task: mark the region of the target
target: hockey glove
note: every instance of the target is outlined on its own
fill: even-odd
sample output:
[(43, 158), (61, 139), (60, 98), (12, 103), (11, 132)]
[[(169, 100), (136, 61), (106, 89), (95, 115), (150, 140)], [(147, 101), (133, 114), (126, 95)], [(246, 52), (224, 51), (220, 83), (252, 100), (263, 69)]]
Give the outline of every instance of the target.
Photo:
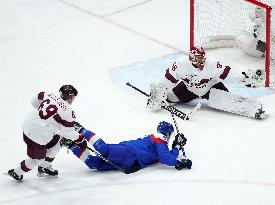
[(172, 144), (172, 149), (173, 149), (178, 145), (180, 150), (183, 149), (183, 148), (186, 143), (187, 139), (185, 138), (183, 133), (178, 133), (175, 137), (175, 138)]
[(76, 121), (75, 120), (73, 125), (76, 132), (81, 133), (81, 132), (83, 128), (83, 126), (79, 123)]
[(65, 147), (70, 148), (74, 143), (72, 140), (68, 139), (67, 139), (63, 137), (60, 141), (61, 142), (59, 142), (61, 147)]
[(180, 159), (182, 160), (177, 160), (177, 162), (175, 166), (176, 169), (179, 170), (183, 169), (184, 168), (191, 169), (192, 165), (192, 161), (189, 159)]

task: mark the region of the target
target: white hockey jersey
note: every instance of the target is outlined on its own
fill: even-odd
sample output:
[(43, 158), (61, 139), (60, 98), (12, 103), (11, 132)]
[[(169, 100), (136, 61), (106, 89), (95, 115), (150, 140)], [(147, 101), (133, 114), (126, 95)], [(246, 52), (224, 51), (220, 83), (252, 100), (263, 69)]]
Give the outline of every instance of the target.
[(219, 62), (215, 63), (211, 63), (206, 59), (203, 70), (201, 71), (194, 67), (187, 57), (186, 57), (180, 61), (174, 63), (171, 67), (167, 69), (165, 74), (165, 78), (163, 82), (167, 87), (171, 89), (175, 87), (178, 83), (182, 81), (186, 86), (188, 90), (199, 96), (202, 96), (207, 93), (212, 86), (225, 79), (230, 71), (230, 67), (221, 65)]
[(61, 98), (52, 93), (41, 92), (32, 98), (32, 104), (35, 109), (28, 115), (23, 124), (23, 131), (28, 138), (37, 143), (41, 145), (45, 145), (52, 140), (54, 135), (58, 134), (72, 140), (78, 139), (79, 135), (74, 129), (73, 125), (73, 121), (75, 121), (75, 117), (74, 112), (71, 108), (67, 101), (65, 101)]

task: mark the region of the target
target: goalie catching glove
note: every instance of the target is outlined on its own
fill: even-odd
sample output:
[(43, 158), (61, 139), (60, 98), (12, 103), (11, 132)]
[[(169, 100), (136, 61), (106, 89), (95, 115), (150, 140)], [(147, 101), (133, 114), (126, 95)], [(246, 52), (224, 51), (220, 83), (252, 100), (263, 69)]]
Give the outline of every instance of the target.
[(64, 138), (64, 136), (60, 141), (60, 143), (61, 147), (65, 147), (70, 148), (74, 145), (75, 145), (82, 149), (82, 148), (86, 148), (87, 146), (87, 142), (84, 138), (82, 134), (80, 134), (78, 139), (73, 141), (74, 140)]
[(182, 150), (184, 146), (186, 143), (187, 139), (185, 138), (183, 133), (178, 133), (175, 137), (175, 138), (172, 144), (172, 148), (173, 150), (176, 146), (179, 150)]

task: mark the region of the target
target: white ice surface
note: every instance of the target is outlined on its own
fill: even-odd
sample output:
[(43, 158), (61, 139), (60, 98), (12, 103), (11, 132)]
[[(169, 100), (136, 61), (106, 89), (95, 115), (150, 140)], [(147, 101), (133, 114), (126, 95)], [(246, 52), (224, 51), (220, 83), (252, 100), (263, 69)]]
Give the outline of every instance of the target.
[[(187, 0), (115, 0), (109, 1), (85, 0), (0, 0), (0, 96), (1, 136), (0, 171), (3, 172), (18, 165), (26, 156), (26, 147), (22, 139), (21, 125), (26, 115), (31, 109), (30, 100), (33, 95), (42, 90), (55, 91), (64, 83), (74, 84), (80, 93), (73, 106), (81, 123), (101, 136), (108, 142), (115, 143), (124, 140), (138, 138), (150, 133), (159, 121), (166, 120), (173, 122), (168, 112), (150, 113), (145, 108), (146, 98), (123, 85), (123, 81), (136, 82), (146, 90), (149, 81), (157, 79), (155, 75), (150, 76), (150, 65), (143, 76), (146, 67), (141, 66), (139, 73), (137, 68), (141, 65), (147, 66), (151, 63), (166, 63), (176, 55), (187, 50), (189, 45), (189, 5)], [(260, 121), (216, 111), (203, 107), (191, 121), (177, 120), (180, 129), (188, 139), (186, 150), (187, 156), (193, 160), (193, 169), (178, 171), (172, 168), (156, 164), (130, 175), (125, 175), (117, 171), (107, 172), (90, 171), (79, 159), (63, 150), (57, 155), (54, 165), (60, 172), (59, 178), (37, 178), (35, 170), (25, 175), (23, 183), (19, 183), (4, 175), (0, 175), (0, 205), (26, 204), (30, 205), (63, 204), (128, 204), (159, 204), (218, 205), (275, 205), (275, 199), (275, 125), (275, 95), (264, 95), (260, 91), (259, 98), (271, 115), (269, 119)], [(208, 58), (217, 57), (229, 64), (245, 70), (247, 64), (254, 63), (252, 59), (244, 55), (241, 51), (221, 49), (209, 53)], [(192, 105), (179, 105), (178, 108), (186, 112), (191, 111)], [(156, 71), (156, 66), (152, 66), (152, 72)]]

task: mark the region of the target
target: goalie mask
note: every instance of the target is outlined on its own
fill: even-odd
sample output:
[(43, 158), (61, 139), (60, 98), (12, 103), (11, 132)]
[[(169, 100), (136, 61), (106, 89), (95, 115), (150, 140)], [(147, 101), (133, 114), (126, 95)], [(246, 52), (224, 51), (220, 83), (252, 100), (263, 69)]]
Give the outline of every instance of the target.
[(198, 48), (196, 47), (192, 47), (190, 50), (189, 55), (189, 59), (193, 65), (201, 71), (202, 69), (203, 71), (205, 60), (206, 60), (205, 56), (205, 52), (203, 48), (202, 47)]
[[(174, 132), (174, 128), (173, 125), (168, 122), (164, 121), (163, 121), (159, 123), (157, 128), (157, 132), (162, 134), (163, 135), (165, 136), (163, 137), (167, 137), (167, 135), (172, 136), (170, 135)], [(167, 141), (170, 139), (166, 139)]]

